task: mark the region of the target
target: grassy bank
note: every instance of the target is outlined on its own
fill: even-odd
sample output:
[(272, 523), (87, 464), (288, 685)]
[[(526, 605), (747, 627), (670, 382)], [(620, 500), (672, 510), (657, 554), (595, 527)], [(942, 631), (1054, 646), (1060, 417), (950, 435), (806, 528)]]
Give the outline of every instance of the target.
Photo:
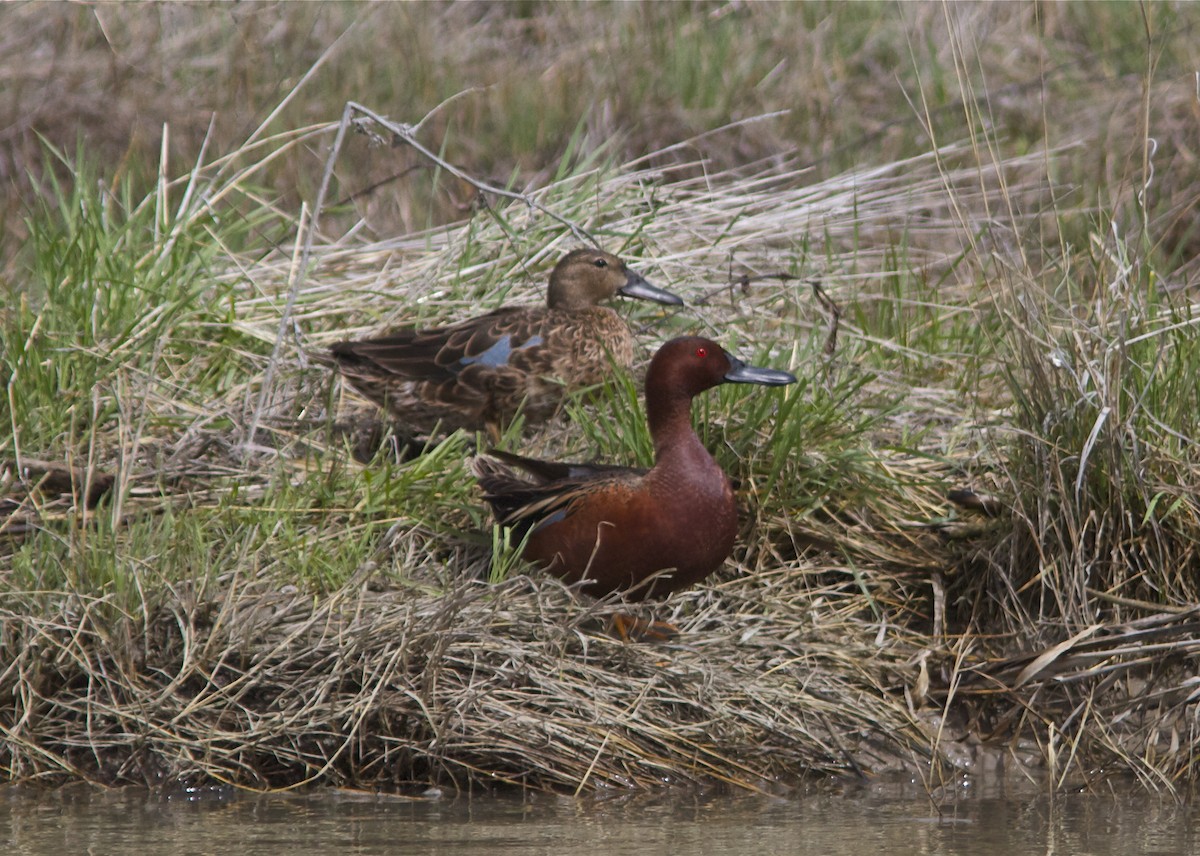
[[(1095, 770), (1133, 773), (1160, 790), (1190, 786), (1197, 573), (1195, 255), (1195, 83), (1186, 77), (1188, 20), (1173, 7), (1147, 6), (1145, 20), (1113, 7), (1002, 11), (995, 7), (808, 7), (782, 19), (773, 7), (621, 7), (599, 31), (634, 57), (676, 55), (679, 73), (702, 74), (697, 56), (726, 57), (720, 79), (642, 86), (636, 97), (554, 120), (555, 93), (606, 81), (603, 63), (550, 67), (534, 91), (515, 81), (444, 105), (415, 136), (476, 180), (498, 183), (515, 166), (538, 207), (473, 191), (434, 161), (368, 122), (334, 148), (343, 98), (314, 117), (288, 123), (286, 109), (248, 145), (214, 145), (181, 168), (169, 141), (159, 166), (96, 171), (93, 158), (42, 148), (19, 261), (5, 273), (0, 354), (4, 519), (0, 549), (0, 763), (8, 780), (227, 781), (251, 787), (517, 784), (568, 790), (714, 780), (760, 789), (804, 775), (919, 770), (932, 786), (993, 763), (1048, 769), (1053, 785), (1095, 784)], [(466, 466), (475, 437), (454, 436), (414, 461), (356, 460), (354, 430), (376, 416), (311, 358), (334, 340), (391, 326), (456, 318), (506, 301), (537, 301), (549, 266), (578, 240), (564, 219), (689, 301), (685, 310), (624, 306), (646, 350), (681, 332), (704, 332), (758, 363), (795, 371), (801, 382), (782, 392), (721, 388), (696, 406), (703, 437), (740, 484), (744, 526), (735, 555), (711, 582), (656, 607), (685, 631), (672, 645), (619, 644), (601, 631), (615, 604), (581, 602), (556, 582), (523, 567), (489, 526)], [(527, 453), (627, 462), (648, 452), (630, 378), (523, 441), (515, 430), (505, 442)], [(473, 14), (472, 59), (509, 26), (538, 57), (532, 26), (559, 49), (582, 24), (536, 6), (528, 19), (486, 6), (407, 10), (409, 38)], [(768, 36), (828, 47), (821, 69), (855, 111), (807, 109), (751, 122), (748, 113), (804, 89)], [(451, 92), (427, 92), (409, 105), (353, 92), (355, 100), (414, 123)], [(383, 215), (359, 162), (369, 152), (370, 170), (404, 175), (392, 200), (407, 216)], [(516, 126), (535, 94), (547, 102), (537, 121), (548, 149), (520, 141)], [(991, 32), (1030, 49), (1030, 68), (999, 64)], [(868, 57), (884, 55), (900, 70), (885, 87)], [(841, 314), (836, 338), (816, 282)], [(328, 157), (332, 190), (313, 211)], [(986, 499), (976, 512), (948, 496)], [(909, 95), (903, 110), (870, 106)]]

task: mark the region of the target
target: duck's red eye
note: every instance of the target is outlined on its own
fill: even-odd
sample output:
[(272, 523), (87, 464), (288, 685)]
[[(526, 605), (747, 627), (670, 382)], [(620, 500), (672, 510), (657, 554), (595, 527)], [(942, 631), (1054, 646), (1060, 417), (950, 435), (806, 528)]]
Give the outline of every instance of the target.
[(704, 347), (698, 347), (695, 352), (697, 357), (702, 359), (708, 356), (708, 350)]

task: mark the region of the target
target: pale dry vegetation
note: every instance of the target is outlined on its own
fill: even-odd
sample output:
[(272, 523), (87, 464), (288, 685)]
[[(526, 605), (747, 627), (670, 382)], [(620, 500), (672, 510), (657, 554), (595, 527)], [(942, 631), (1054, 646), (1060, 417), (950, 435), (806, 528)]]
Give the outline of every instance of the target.
[[(582, 6), (452, 4), (420, 6), (16, 7), (1, 37), (58, 74), (10, 65), (15, 121), (3, 151), (13, 199), (37, 199), (8, 237), (24, 248), (7, 267), (3, 326), (5, 543), (0, 554), (0, 761), (10, 780), (223, 781), (251, 787), (515, 784), (569, 790), (716, 780), (750, 788), (772, 788), (803, 775), (918, 770), (933, 787), (958, 772), (1002, 766), (1047, 772), (1053, 786), (1095, 784), (1093, 771), (1130, 772), (1155, 789), (1180, 790), (1193, 782), (1197, 579), (1195, 253), (1197, 102), (1191, 16), (1185, 6)], [(784, 392), (720, 389), (695, 408), (705, 438), (740, 484), (745, 526), (734, 557), (710, 583), (656, 608), (685, 631), (672, 645), (619, 644), (601, 630), (615, 604), (586, 602), (517, 561), (486, 520), (465, 465), (475, 439), (456, 435), (417, 459), (356, 461), (342, 428), (376, 418), (311, 358), (336, 339), (538, 299), (546, 270), (586, 233), (689, 301), (681, 312), (624, 306), (646, 349), (680, 332), (702, 332), (802, 380)], [(534, 454), (644, 462), (649, 443), (627, 378), (512, 447)], [(538, 207), (484, 193), (369, 120), (338, 128), (346, 100), (418, 126), (414, 137), (472, 179), (525, 191)], [(986, 514), (958, 507), (950, 492), (982, 496)], [(836, 339), (816, 282), (841, 313)]]

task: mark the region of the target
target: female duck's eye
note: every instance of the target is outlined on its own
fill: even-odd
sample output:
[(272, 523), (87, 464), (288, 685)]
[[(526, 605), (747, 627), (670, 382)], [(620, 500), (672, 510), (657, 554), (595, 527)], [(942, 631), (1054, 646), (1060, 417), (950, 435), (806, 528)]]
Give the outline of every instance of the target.
[(598, 258), (593, 261), (594, 266), (599, 268), (603, 268), (607, 267), (607, 261), (602, 258)]
[(697, 357), (702, 359), (708, 356), (708, 350), (704, 347), (698, 347), (695, 352)]

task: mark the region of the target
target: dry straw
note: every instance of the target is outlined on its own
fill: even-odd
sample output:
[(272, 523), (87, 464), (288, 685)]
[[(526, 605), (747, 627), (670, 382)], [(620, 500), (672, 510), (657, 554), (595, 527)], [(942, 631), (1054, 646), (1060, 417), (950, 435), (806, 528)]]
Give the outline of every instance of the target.
[[(393, 471), (429, 489), (429, 517), (399, 515), (337, 587), (297, 586), (277, 561), (230, 552), (230, 565), (180, 581), (156, 573), (151, 555), (134, 575), (137, 593), (6, 592), (0, 603), (0, 760), (8, 779), (162, 783), (207, 779), (260, 789), (323, 784), (390, 788), (431, 781), (471, 790), (500, 784), (571, 791), (712, 781), (763, 790), (805, 775), (858, 775), (905, 767), (938, 782), (985, 729), (1012, 758), (1046, 756), (1001, 714), (1048, 718), (1073, 699), (1072, 717), (1108, 716), (1099, 744), (1129, 756), (1143, 733), (1120, 732), (1120, 704), (1093, 705), (1105, 685), (1124, 679), (1140, 658), (1191, 628), (1190, 615), (1080, 635), (1020, 662), (989, 656), (986, 639), (948, 634), (947, 583), (963, 553), (946, 519), (945, 487), (972, 463), (963, 443), (938, 456), (892, 442), (926, 423), (974, 425), (952, 385), (920, 387), (882, 371), (853, 382), (863, 348), (928, 359), (936, 372), (955, 371), (954, 360), (869, 334), (847, 312), (835, 353), (822, 355), (829, 322), (808, 287), (816, 280), (842, 309), (882, 300), (897, 276), (940, 283), (937, 299), (948, 313), (969, 312), (977, 282), (991, 270), (1030, 263), (1018, 251), (1057, 191), (1045, 178), (1061, 149), (991, 163), (969, 146), (951, 145), (921, 157), (816, 183), (785, 159), (712, 176), (697, 164), (657, 169), (651, 156), (620, 170), (580, 169), (507, 205), (492, 197), (468, 223), (383, 242), (323, 232), (320, 205), (285, 248), (264, 258), (231, 257), (215, 277), (239, 295), (228, 328), (266, 346), (244, 356), (245, 378), (202, 407), (171, 395), (170, 383), (138, 388), (148, 418), (96, 430), (94, 470), (119, 470), (117, 523), (149, 514), (188, 515), (320, 483), (329, 467), (357, 467), (329, 425), (358, 410), (308, 357), (330, 342), (395, 324), (455, 318), (504, 301), (540, 299), (531, 283), (582, 236), (593, 236), (693, 304), (683, 315), (642, 317), (645, 350), (681, 330), (706, 332), (806, 376), (804, 402), (787, 398), (759, 424), (739, 424), (733, 407), (706, 410), (742, 484), (746, 522), (735, 558), (707, 586), (673, 597), (658, 613), (682, 625), (682, 640), (662, 645), (618, 643), (602, 630), (616, 604), (588, 602), (537, 572), (486, 583), (490, 555), (462, 536), (482, 520), (452, 482), (466, 478), (461, 437), (428, 459)], [(878, 406), (858, 457), (772, 427), (845, 387), (858, 391), (830, 409)], [(288, 145), (333, 137), (335, 125), (264, 141), (217, 164), (223, 183), (203, 188), (207, 170), (194, 170), (185, 186), (196, 216), (222, 198), (251, 199), (254, 171)], [(585, 454), (578, 424), (558, 424), (529, 445), (534, 451)], [(26, 505), (11, 520), (55, 522)], [(330, 523), (313, 538), (348, 537)], [(981, 709), (991, 729), (962, 716)], [(892, 247), (906, 246), (902, 269)]]

